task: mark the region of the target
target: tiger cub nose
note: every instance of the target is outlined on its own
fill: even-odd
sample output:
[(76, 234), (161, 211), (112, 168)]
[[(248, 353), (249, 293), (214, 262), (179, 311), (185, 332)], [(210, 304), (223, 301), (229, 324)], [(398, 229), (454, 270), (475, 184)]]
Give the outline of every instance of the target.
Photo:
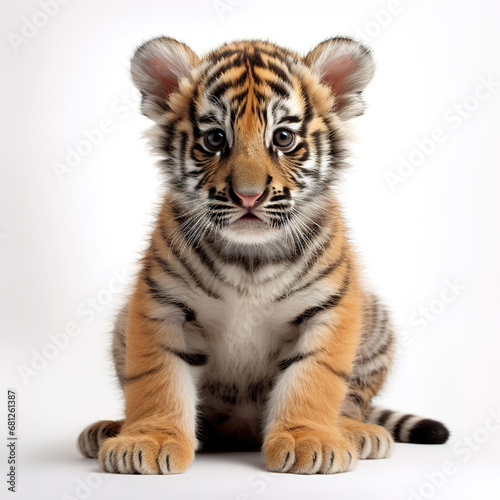
[(258, 193), (253, 195), (244, 195), (237, 192), (235, 192), (235, 194), (241, 201), (242, 206), (246, 208), (249, 208), (255, 205), (256, 201), (262, 196), (263, 192)]

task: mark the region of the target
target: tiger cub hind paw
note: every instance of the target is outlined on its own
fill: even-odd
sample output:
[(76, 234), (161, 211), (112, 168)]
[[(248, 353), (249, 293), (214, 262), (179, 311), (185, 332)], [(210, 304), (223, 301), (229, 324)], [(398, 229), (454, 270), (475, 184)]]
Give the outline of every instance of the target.
[(87, 458), (97, 458), (101, 447), (104, 441), (115, 436), (120, 432), (124, 420), (110, 421), (112, 420), (102, 420), (94, 423), (88, 426), (81, 432), (77, 441), (78, 447), (82, 455)]
[(392, 453), (394, 446), (394, 441), (390, 433), (384, 428), (378, 425), (359, 422), (355, 422), (353, 426), (348, 424), (345, 427), (347, 434), (351, 441), (357, 444), (359, 452), (360, 459), (379, 459), (388, 458)]

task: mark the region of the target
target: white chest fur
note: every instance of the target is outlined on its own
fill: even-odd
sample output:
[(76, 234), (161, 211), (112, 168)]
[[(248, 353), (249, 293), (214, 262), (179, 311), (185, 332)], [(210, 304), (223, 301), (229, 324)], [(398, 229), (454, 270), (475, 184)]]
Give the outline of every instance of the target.
[(204, 332), (209, 364), (206, 370), (210, 370), (209, 376), (238, 383), (246, 383), (250, 381), (266, 377), (274, 368), (276, 357), (283, 347), (297, 335), (297, 328), (291, 324), (289, 306), (272, 304), (261, 299), (242, 297), (235, 293), (228, 292), (224, 300), (200, 305), (198, 309), (197, 320)]

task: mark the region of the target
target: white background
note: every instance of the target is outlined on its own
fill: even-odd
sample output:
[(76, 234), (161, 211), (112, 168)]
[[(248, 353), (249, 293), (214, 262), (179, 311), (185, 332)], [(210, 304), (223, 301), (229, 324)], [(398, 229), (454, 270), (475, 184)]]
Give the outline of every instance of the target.
[[(2, 142), (0, 192), (0, 273), (2, 382), (18, 391), (19, 476), (17, 497), (22, 499), (209, 498), (238, 500), (316, 497), (360, 499), (471, 498), (498, 498), (500, 427), (487, 416), (500, 413), (498, 353), (500, 349), (498, 308), (499, 146), (500, 86), (481, 90), (481, 78), (499, 82), (500, 4), (493, 0), (400, 0), (396, 14), (386, 13), (395, 0), (334, 1), (206, 0), (177, 2), (162, 0), (71, 0), (41, 27), (27, 32), (27, 21), (45, 22), (38, 1), (2, 1)], [(367, 114), (355, 120), (359, 136), (352, 167), (341, 189), (353, 238), (365, 262), (367, 281), (380, 290), (392, 307), (401, 333), (401, 353), (381, 402), (386, 406), (444, 420), (453, 433), (449, 444), (439, 447), (398, 445), (391, 460), (361, 462), (354, 472), (335, 476), (300, 476), (267, 474), (260, 453), (199, 456), (186, 474), (174, 477), (99, 475), (96, 461), (80, 458), (74, 443), (82, 428), (95, 420), (121, 417), (122, 404), (109, 357), (110, 327), (144, 246), (161, 190), (155, 163), (140, 135), (150, 124), (138, 111), (128, 72), (129, 58), (140, 41), (161, 34), (178, 37), (200, 54), (236, 38), (266, 38), (305, 53), (325, 38), (340, 34), (357, 36), (373, 47), (379, 70), (366, 93)], [(109, 126), (102, 139), (76, 167), (58, 177), (53, 164), (65, 162), (68, 148), (76, 148), (104, 119)], [(392, 191), (386, 178), (388, 171), (396, 174), (403, 157), (420, 163)], [(54, 348), (52, 338), (74, 324), (78, 330), (60, 349)], [(444, 140), (434, 147), (428, 142), (438, 127)], [(421, 321), (421, 308), (434, 310), (431, 320)], [(454, 295), (447, 291), (447, 280), (460, 284)], [(418, 153), (418, 140), (427, 143), (429, 154)], [(465, 105), (467, 117), (458, 118), (457, 105)], [(1, 498), (12, 496), (2, 479)], [(79, 481), (91, 482), (91, 490), (78, 489)], [(6, 417), (1, 417), (0, 435), (6, 434)], [(6, 459), (2, 457), (1, 477), (6, 478)]]

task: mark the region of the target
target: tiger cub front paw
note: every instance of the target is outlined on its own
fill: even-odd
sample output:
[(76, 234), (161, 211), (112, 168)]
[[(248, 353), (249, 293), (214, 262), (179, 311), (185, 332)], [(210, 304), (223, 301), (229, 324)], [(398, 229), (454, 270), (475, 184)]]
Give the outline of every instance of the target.
[(359, 458), (359, 449), (353, 441), (347, 438), (340, 429), (325, 431), (300, 426), (271, 433), (265, 441), (263, 447), (268, 470), (275, 472), (287, 472), (303, 474), (309, 474), (322, 473), (326, 474), (350, 471), (354, 468)]
[(193, 461), (195, 449), (190, 440), (175, 435), (158, 432), (145, 434), (122, 434), (104, 441), (99, 453), (99, 460), (101, 468), (107, 472), (127, 474), (175, 474), (184, 472)]

